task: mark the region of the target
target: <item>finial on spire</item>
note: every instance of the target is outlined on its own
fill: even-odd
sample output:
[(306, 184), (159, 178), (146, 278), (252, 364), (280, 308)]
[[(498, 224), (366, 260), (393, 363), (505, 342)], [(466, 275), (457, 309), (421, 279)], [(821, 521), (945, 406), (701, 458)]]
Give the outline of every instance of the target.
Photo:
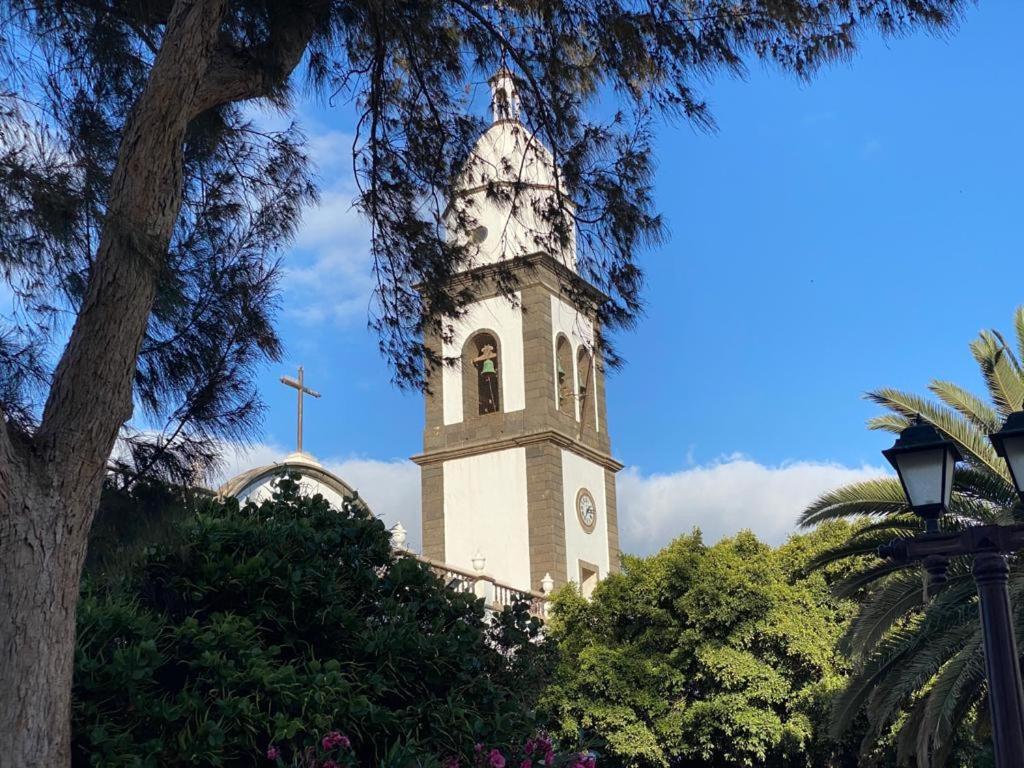
[(492, 96), (492, 109), (494, 123), (503, 120), (518, 120), (520, 106), (515, 84), (515, 78), (512, 72), (503, 64), (489, 80)]

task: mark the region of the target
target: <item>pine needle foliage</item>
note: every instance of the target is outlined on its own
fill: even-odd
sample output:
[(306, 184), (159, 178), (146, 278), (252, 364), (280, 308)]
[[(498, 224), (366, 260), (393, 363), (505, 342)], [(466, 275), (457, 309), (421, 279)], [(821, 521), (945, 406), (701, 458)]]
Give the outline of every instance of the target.
[[(555, 202), (540, 205), (537, 250), (557, 251), (575, 234), (578, 271), (608, 297), (591, 307), (603, 330), (631, 325), (642, 309), (640, 255), (663, 238), (663, 223), (652, 203), (652, 128), (657, 119), (684, 120), (703, 130), (715, 125), (702, 93), (716, 73), (740, 75), (756, 60), (806, 78), (828, 63), (850, 59), (864, 35), (900, 36), (922, 28), (940, 34), (958, 24), (966, 0), (892, 0), (851, 4), (846, 0), (775, 0), (771, 2), (584, 0), (425, 1), (229, 0), (220, 14), (220, 36), (204, 86), (213, 89), (243, 75), (248, 87), (224, 91), (191, 121), (183, 148), (183, 202), (167, 252), (148, 254), (161, 277), (135, 373), (135, 403), (149, 431), (127, 432), (126, 465), (185, 483), (217, 456), (213, 441), (249, 437), (261, 410), (252, 372), (282, 352), (273, 328), (279, 260), (289, 245), (304, 208), (316, 201), (317, 191), (299, 125), (269, 132), (252, 123), (245, 102), (265, 104), (294, 116), (293, 92), (301, 80), (323, 101), (349, 100), (357, 111), (351, 160), (358, 191), (354, 204), (371, 224), (367, 260), (376, 284), (369, 318), (399, 385), (424, 386), (424, 359), (439, 364), (423, 341), (424, 333), (449, 334), (470, 293), (451, 282), (469, 255), (447, 238), (450, 193), (486, 121), (472, 103), (475, 92), (502, 64), (515, 71), (527, 132), (548, 147), (560, 173)], [(32, 432), (60, 349), (79, 311), (108, 211), (106, 207), (127, 121), (148, 81), (178, 0), (5, 0), (0, 5), (0, 272), (17, 301), (0, 327), (0, 403), (7, 418)], [(518, 189), (489, 189), (489, 195), (508, 195), (514, 208), (529, 205)], [(473, 211), (461, 211), (457, 226), (473, 227)], [(510, 294), (516, 286), (507, 274), (499, 282)]]
[[(875, 547), (889, 539), (917, 534), (921, 525), (911, 516), (898, 480), (891, 478), (853, 484), (825, 493), (804, 511), (800, 520), (805, 527), (839, 519), (872, 521), (855, 527), (848, 540), (819, 556), (811, 568), (854, 557), (862, 560), (843, 593), (857, 595), (861, 606), (843, 641), (857, 665), (846, 689), (837, 697), (832, 713), (832, 732), (843, 733), (866, 712), (871, 725), (862, 747), (866, 755), (893, 728), (900, 761), (938, 768), (951, 764), (956, 739), (968, 724), (984, 734), (989, 719), (984, 700), (984, 664), (976, 593), (967, 558), (951, 561), (949, 579), (937, 596), (924, 603), (920, 566), (885, 563), (872, 556)], [(952, 502), (941, 526), (950, 531), (969, 525), (1022, 522), (1023, 516), (1005, 463), (997, 457), (987, 436), (1024, 403), (1024, 374), (1019, 355), (1024, 346), (1024, 306), (1015, 311), (1013, 345), (997, 331), (985, 331), (969, 346), (987, 388), (984, 398), (952, 382), (934, 380), (929, 387), (931, 398), (884, 387), (866, 396), (888, 412), (871, 420), (868, 427), (898, 433), (917, 413), (956, 443), (966, 460), (956, 471)], [(1017, 557), (1011, 559), (1010, 589), (1015, 608), (1017, 637), (1024, 633), (1024, 571)]]

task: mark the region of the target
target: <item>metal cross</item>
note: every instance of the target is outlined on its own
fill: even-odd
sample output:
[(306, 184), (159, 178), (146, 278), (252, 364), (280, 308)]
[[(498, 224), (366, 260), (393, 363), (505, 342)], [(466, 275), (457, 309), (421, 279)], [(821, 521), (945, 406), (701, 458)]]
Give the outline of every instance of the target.
[(320, 394), (304, 385), (304, 375), (302, 366), (299, 366), (297, 379), (287, 376), (281, 376), (280, 382), (297, 390), (297, 452), (302, 452), (303, 448), (303, 394), (307, 394), (316, 398), (321, 398)]

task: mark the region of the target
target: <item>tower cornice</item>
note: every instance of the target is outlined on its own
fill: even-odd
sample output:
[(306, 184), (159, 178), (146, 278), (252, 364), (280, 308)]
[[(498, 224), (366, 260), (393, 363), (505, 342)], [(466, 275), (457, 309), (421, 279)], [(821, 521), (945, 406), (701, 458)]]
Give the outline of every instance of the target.
[(516, 436), (497, 440), (492, 439), (424, 452), (409, 458), (419, 466), (428, 466), (455, 459), (541, 443), (549, 443), (572, 452), (614, 472), (620, 471), (625, 466), (609, 454), (595, 449), (581, 443), (575, 438), (559, 430), (553, 429), (543, 429)]
[[(558, 280), (558, 287), (568, 286), (579, 291), (597, 305), (610, 300), (609, 296), (556, 258), (543, 251), (538, 251), (533, 253), (470, 268), (459, 273), (451, 280), (451, 288), (458, 290), (469, 288), (479, 289), (483, 286), (484, 290), (473, 290), (474, 301), (509, 291), (507, 287), (503, 291), (498, 280), (503, 273), (514, 272), (533, 272), (542, 273), (546, 271)], [(521, 287), (543, 281), (523, 281), (521, 275), (516, 275)], [(417, 283), (414, 288), (423, 294), (423, 283)]]

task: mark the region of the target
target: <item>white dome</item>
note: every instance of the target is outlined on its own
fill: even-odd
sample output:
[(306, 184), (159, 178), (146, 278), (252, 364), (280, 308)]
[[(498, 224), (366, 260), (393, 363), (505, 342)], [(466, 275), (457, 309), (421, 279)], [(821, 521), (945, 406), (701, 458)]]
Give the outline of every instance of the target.
[(356, 495), (354, 490), (340, 478), (326, 469), (310, 454), (303, 452), (293, 452), (280, 462), (253, 468), (241, 473), (222, 485), (217, 492), (220, 497), (235, 497), (243, 504), (249, 501), (260, 503), (272, 497), (276, 482), (284, 472), (300, 474), (299, 487), (301, 495), (310, 496), (321, 494), (335, 509), (340, 509), (345, 500)]
[(519, 183), (526, 186), (535, 186), (555, 190), (556, 182), (553, 160), (548, 149), (518, 120), (501, 119), (490, 126), (480, 137), (466, 162), (457, 186), (457, 193), (464, 193), (491, 183), (508, 184)]
[(571, 215), (573, 207), (569, 198), (558, 199), (559, 179), (551, 153), (519, 119), (519, 106), (511, 73), (502, 68), (491, 80), (494, 122), (479, 138), (464, 165), (445, 216), (449, 241), (468, 244), (471, 254), (469, 268), (544, 251), (559, 259), (571, 269), (575, 269), (575, 234), (571, 234), (569, 247), (555, 254), (552, 220), (560, 203), (564, 215)]

